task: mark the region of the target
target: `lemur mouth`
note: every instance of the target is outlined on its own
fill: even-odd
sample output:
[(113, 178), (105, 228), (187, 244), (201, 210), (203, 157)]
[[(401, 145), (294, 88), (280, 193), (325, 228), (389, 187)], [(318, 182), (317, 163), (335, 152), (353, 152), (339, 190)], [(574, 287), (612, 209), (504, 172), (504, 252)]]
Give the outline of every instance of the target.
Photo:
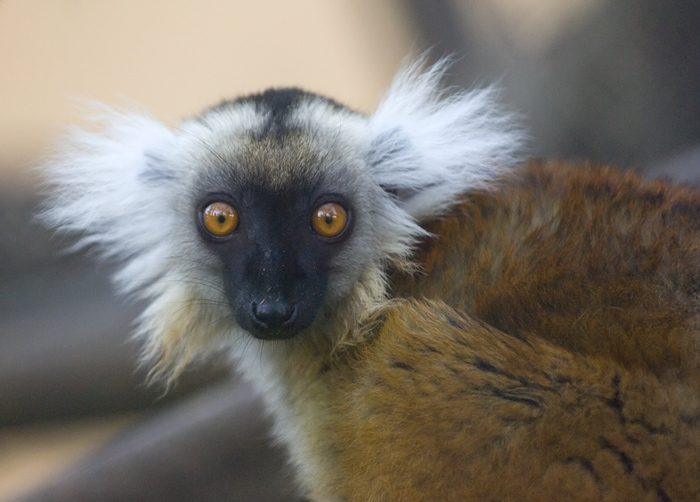
[(274, 330), (268, 329), (264, 330), (258, 329), (248, 329), (248, 332), (255, 338), (260, 340), (273, 341), (277, 341), (288, 340), (293, 338), (297, 336), (301, 331), (300, 329), (294, 329)]

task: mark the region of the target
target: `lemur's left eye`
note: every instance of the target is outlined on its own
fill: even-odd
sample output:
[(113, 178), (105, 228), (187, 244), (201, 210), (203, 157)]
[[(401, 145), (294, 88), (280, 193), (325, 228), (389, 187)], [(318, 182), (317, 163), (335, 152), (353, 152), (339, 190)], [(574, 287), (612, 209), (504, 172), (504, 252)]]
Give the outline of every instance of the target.
[(206, 231), (215, 237), (225, 237), (233, 233), (238, 226), (239, 220), (238, 214), (234, 208), (229, 204), (224, 202), (214, 202), (205, 207), (202, 213), (202, 224)]
[(321, 205), (313, 212), (311, 224), (315, 232), (322, 237), (329, 238), (339, 237), (344, 232), (348, 225), (348, 214), (344, 207), (337, 203), (333, 202), (329, 202)]

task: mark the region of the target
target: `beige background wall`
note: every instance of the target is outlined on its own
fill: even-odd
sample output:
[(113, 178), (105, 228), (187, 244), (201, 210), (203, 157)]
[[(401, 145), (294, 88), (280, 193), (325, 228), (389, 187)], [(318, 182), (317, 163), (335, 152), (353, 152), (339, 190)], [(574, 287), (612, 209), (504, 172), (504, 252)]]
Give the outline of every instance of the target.
[(171, 124), (223, 99), (273, 86), (296, 85), (327, 94), (360, 110), (371, 111), (402, 59), (416, 42), (407, 15), (394, 0), (145, 0), (0, 0), (0, 183), (19, 180), (60, 131), (60, 126), (77, 120), (74, 98), (86, 98), (119, 105), (126, 97)]

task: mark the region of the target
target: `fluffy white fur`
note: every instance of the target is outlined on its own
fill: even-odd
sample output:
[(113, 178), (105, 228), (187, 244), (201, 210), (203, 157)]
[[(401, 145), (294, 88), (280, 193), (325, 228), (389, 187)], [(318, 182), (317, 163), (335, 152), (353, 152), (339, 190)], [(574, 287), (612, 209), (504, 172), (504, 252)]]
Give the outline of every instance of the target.
[(402, 206), (415, 220), (423, 220), (443, 214), (460, 195), (474, 188), (482, 188), (513, 165), (517, 153), (521, 146), (522, 133), (512, 115), (503, 112), (495, 99), (497, 92), (495, 88), (450, 93), (440, 86), (449, 65), (449, 60), (442, 60), (422, 73), (423, 61), (419, 61), (401, 70), (368, 124), (372, 143), (371, 163), (378, 183), (411, 194)]
[[(76, 247), (94, 246), (106, 258), (115, 259), (125, 265), (116, 278), (122, 290), (134, 293), (144, 293), (143, 289), (167, 272), (170, 246), (166, 241), (168, 229), (177, 224), (173, 214), (163, 210), (162, 204), (171, 197), (172, 187), (166, 185), (156, 186), (146, 185), (140, 177), (147, 168), (152, 156), (171, 156), (178, 148), (178, 138), (168, 127), (145, 115), (119, 112), (101, 106), (90, 118), (101, 127), (98, 133), (73, 128), (44, 168), (51, 191), (50, 198), (40, 216), (50, 226), (79, 235), (80, 239)], [(154, 215), (166, 219), (154, 226)], [(138, 254), (139, 260), (129, 259)]]

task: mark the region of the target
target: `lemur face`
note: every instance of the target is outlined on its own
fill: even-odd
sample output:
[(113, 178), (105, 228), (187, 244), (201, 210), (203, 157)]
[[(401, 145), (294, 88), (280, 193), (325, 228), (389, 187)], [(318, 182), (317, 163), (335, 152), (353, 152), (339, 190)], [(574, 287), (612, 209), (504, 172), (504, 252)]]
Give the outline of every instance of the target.
[[(208, 147), (199, 163), (205, 165), (197, 179), (192, 218), (206, 253), (214, 258), (225, 299), (237, 324), (258, 339), (290, 339), (312, 325), (331, 288), (337, 293), (354, 280), (347, 272), (357, 268), (343, 266), (351, 256), (354, 261), (372, 260), (374, 253), (367, 243), (362, 250), (356, 248), (359, 242), (375, 242), (369, 212), (356, 209), (358, 194), (372, 191), (356, 153), (351, 155), (352, 124), (364, 118), (328, 100), (296, 90), (285, 89), (270, 91), (216, 107), (195, 120), (196, 136)], [(309, 119), (309, 109), (315, 109), (333, 124), (330, 129)], [(247, 123), (234, 124), (227, 118), (249, 116)]]
[(311, 325), (325, 296), (334, 261), (351, 235), (354, 209), (346, 197), (336, 193), (328, 193), (315, 187), (304, 190), (279, 192), (264, 186), (229, 186), (225, 192), (207, 194), (196, 214), (197, 224), (204, 242), (219, 259), (225, 294), (238, 324), (259, 339), (283, 339), (292, 337)]

